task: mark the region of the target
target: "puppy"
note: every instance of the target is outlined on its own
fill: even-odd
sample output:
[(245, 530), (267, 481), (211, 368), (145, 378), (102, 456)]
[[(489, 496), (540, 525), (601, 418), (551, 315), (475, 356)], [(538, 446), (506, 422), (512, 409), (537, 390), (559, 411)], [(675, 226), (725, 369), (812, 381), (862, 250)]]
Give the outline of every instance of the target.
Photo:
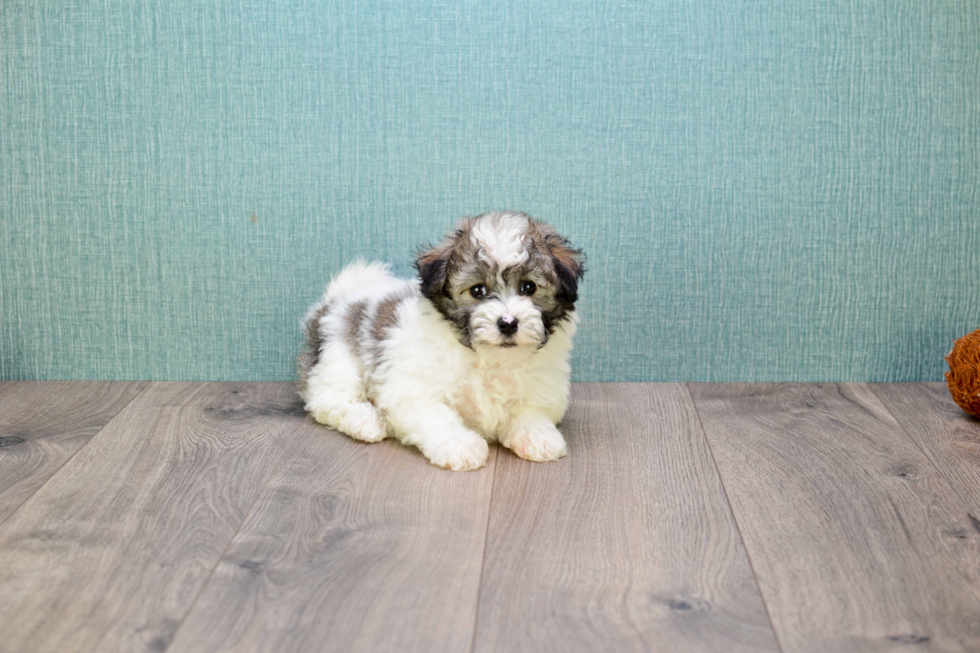
[(322, 298), (305, 316), (306, 350), (298, 358), (299, 389), (307, 410), (319, 422), (364, 442), (376, 442), (392, 435), (405, 444), (415, 445), (433, 464), (454, 470), (473, 470), (486, 464), (489, 442), (498, 441), (522, 458), (534, 461), (552, 461), (566, 455), (566, 443), (556, 426), (566, 411), (570, 384), (569, 356), (576, 327), (577, 286), (583, 274), (581, 250), (574, 249), (552, 227), (517, 212), (492, 212), (463, 220), (441, 244), (420, 253), (415, 264), (419, 277), (411, 281), (394, 278), (385, 264), (354, 262), (331, 281)]

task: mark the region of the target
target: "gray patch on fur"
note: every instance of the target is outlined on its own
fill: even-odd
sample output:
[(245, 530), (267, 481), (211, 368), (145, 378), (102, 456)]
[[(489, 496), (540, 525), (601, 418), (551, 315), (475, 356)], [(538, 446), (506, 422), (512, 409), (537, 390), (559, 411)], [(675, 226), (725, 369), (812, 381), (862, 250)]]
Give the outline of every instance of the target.
[(373, 322), (371, 330), (371, 336), (372, 340), (377, 342), (387, 339), (388, 331), (397, 324), (397, 309), (400, 304), (410, 296), (408, 292), (403, 292), (387, 297), (379, 303)]
[(374, 315), (369, 333), (373, 358), (372, 363), (376, 366), (380, 359), (383, 347), (383, 342), (387, 340), (389, 331), (397, 324), (397, 311), (400, 304), (411, 296), (411, 290), (398, 292), (383, 299), (378, 305)]
[(307, 320), (305, 324), (306, 345), (305, 350), (297, 356), (297, 372), (298, 376), (297, 387), (301, 395), (306, 389), (309, 375), (313, 367), (318, 363), (324, 340), (320, 331), (320, 322), (323, 316), (329, 312), (330, 302), (323, 302)]
[(355, 355), (358, 359), (362, 359), (362, 349), (360, 335), (361, 326), (365, 319), (367, 304), (363, 301), (359, 301), (348, 306), (344, 319), (344, 336), (346, 340), (351, 347)]

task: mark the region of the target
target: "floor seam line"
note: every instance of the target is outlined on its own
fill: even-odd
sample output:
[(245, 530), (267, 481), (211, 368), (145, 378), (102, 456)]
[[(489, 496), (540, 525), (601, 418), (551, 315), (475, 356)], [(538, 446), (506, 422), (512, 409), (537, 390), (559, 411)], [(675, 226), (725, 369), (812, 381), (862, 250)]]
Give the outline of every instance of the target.
[(151, 381), (144, 381), (145, 385), (128, 401), (94, 434), (77, 450), (70, 456), (39, 486), (28, 496), (13, 510), (6, 516), (0, 519), (0, 528), (25, 505), (53, 479), (58, 476), (64, 467), (72, 460), (94, 440), (127, 408), (147, 390), (154, 383)]
[[(909, 432), (904, 423), (898, 419), (894, 413), (885, 402), (875, 389), (876, 386), (885, 384), (865, 383), (873, 395), (881, 404), (891, 418), (895, 421), (903, 435), (907, 438), (923, 456), (933, 470), (940, 479), (944, 477), (943, 467), (933, 457)], [(958, 498), (966, 505), (970, 505), (973, 501), (968, 497), (963, 495), (957, 486), (951, 486)], [(921, 386), (923, 382), (912, 382), (911, 385)]]
[[(883, 384), (868, 383), (864, 383), (872, 394), (878, 401), (899, 428), (904, 435), (924, 457), (937, 472), (942, 473), (940, 466), (933, 458), (927, 450), (923, 448), (919, 442), (910, 434), (906, 428), (904, 423), (900, 421), (884, 400), (880, 394), (876, 391), (875, 386)], [(916, 382), (912, 385), (919, 385)]]
[(268, 485), (269, 481), (278, 469), (286, 455), (293, 445), (297, 434), (307, 422), (307, 418), (303, 418), (297, 426), (269, 474), (264, 479), (255, 498), (244, 515), (242, 520), (229, 540), (210, 571), (200, 589), (188, 608), (163, 651), (165, 653), (176, 639), (179, 632), (192, 612), (201, 596), (209, 584), (217, 568), (225, 557), (228, 550), (242, 529)]
[(484, 544), (479, 580), (477, 587), (477, 599), (475, 605), (474, 613), (473, 630), (470, 649), (471, 653), (475, 653), (475, 649), (479, 617), (479, 613), (486, 562), (490, 525), (490, 520), (492, 512), (493, 498), (498, 470), (499, 456), (501, 445), (498, 443), (495, 448), (493, 477), (491, 483), (491, 494), (488, 502), (487, 517), (487, 522), (485, 532)]
[(785, 648), (781, 642), (759, 580), (759, 576), (752, 561), (752, 557), (730, 500), (729, 494), (715, 457), (698, 407), (690, 387), (691, 383), (688, 382), (684, 384), (693, 408), (713, 466), (720, 484), (730, 514), (751, 571), (764, 608), (779, 651), (785, 652)]

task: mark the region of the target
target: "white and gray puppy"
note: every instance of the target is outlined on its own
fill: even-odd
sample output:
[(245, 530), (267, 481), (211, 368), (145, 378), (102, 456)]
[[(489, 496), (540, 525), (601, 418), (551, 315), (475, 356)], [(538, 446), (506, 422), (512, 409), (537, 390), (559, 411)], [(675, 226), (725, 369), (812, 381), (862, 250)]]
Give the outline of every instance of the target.
[(474, 218), (464, 218), (442, 243), (419, 254), (416, 263), (418, 278), (410, 281), (393, 277), (385, 264), (354, 262), (331, 281), (324, 295), (305, 318), (307, 349), (298, 359), (299, 387), (306, 408), (317, 421), (364, 442), (376, 442), (390, 436), (417, 447), (433, 464), (455, 470), (477, 469), (486, 463), (489, 442), (498, 441), (519, 456), (534, 461), (552, 461), (566, 454), (566, 443), (556, 427), (567, 409), (570, 374), (569, 357), (577, 322), (575, 307), (578, 283), (583, 273), (581, 250), (574, 249), (552, 227), (517, 212), (490, 212)]

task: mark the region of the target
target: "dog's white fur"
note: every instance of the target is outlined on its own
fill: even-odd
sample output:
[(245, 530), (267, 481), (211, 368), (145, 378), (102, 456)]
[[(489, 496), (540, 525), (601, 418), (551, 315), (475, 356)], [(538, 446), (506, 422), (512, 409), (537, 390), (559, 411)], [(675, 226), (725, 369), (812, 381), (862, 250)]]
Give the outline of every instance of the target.
[[(535, 461), (552, 461), (566, 455), (566, 443), (556, 426), (566, 412), (570, 383), (569, 357), (578, 318), (573, 310), (546, 335), (541, 313), (529, 297), (505, 289), (503, 276), (508, 268), (529, 263), (526, 233), (531, 223), (525, 214), (495, 213), (493, 219), (476, 218), (469, 233), (480, 259), (497, 271), (502, 292), (472, 309), (469, 345), (461, 343), (459, 331), (420, 290), (420, 281), (395, 278), (385, 264), (354, 262), (332, 280), (320, 302), (311, 309), (305, 320), (308, 329), (315, 329), (319, 350), (300, 390), (307, 410), (319, 422), (364, 442), (376, 442), (390, 436), (418, 448), (434, 464), (455, 470), (472, 470), (486, 464), (489, 442), (498, 441), (521, 457)], [(509, 341), (515, 346), (499, 346), (508, 340), (496, 326), (502, 316), (515, 317), (520, 327)]]

